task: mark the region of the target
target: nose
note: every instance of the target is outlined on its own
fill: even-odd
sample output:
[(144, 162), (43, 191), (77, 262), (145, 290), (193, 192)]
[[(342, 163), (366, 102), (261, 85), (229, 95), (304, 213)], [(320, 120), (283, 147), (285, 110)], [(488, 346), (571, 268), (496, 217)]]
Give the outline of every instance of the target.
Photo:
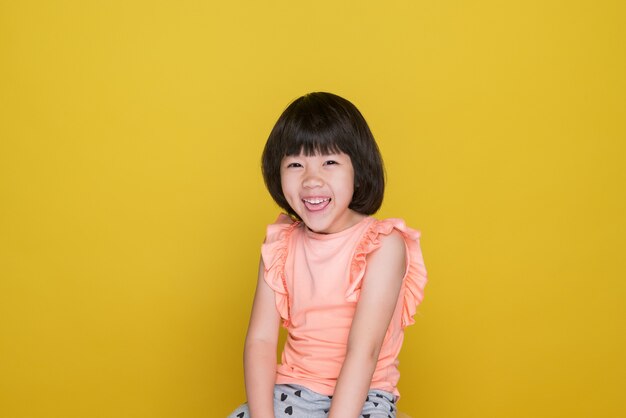
[(320, 175), (316, 170), (308, 169), (305, 174), (305, 175), (303, 179), (303, 187), (308, 188), (313, 188), (322, 186), (323, 182), (323, 180)]

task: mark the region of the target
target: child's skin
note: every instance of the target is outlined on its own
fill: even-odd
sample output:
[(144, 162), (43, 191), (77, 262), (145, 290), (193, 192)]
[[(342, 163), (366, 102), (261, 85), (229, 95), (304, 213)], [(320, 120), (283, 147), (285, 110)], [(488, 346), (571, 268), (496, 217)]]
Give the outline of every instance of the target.
[[(328, 418), (342, 418), (359, 417), (375, 370), (382, 343), (397, 303), (406, 267), (405, 243), (399, 232), (395, 231), (380, 238), (382, 244), (379, 249), (368, 255), (367, 267), (348, 340), (346, 355), (335, 389)], [(281, 166), (281, 183), (283, 192), (289, 204), (309, 229), (319, 233), (335, 233), (346, 229), (362, 220), (366, 216), (348, 208), (354, 189), (354, 173), (350, 157), (342, 153), (306, 156), (302, 154), (283, 158)], [(249, 409), (252, 418), (274, 418), (273, 393), (276, 375), (276, 356), (279, 328), (281, 319), (276, 308), (274, 292), (264, 280), (264, 264), (260, 260), (258, 280), (244, 351), (245, 382)]]

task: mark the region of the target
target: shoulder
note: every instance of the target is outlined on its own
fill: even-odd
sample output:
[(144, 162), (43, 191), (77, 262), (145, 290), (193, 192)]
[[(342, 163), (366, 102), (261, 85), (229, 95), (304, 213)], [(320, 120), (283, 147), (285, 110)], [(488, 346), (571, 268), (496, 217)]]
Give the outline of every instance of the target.
[(411, 231), (401, 219), (393, 218), (379, 220), (371, 217), (372, 220), (367, 227), (366, 231), (362, 235), (356, 251), (356, 260), (363, 267), (362, 262), (365, 257), (368, 264), (377, 260), (381, 260), (382, 262), (405, 261), (405, 257), (408, 250), (408, 240), (410, 239)]
[(400, 218), (385, 218), (387, 219), (377, 220), (374, 227), (379, 233), (384, 235), (389, 234), (393, 231), (399, 232), (403, 236), (407, 239), (415, 239), (420, 237), (420, 232), (411, 228), (407, 226), (404, 220)]
[[(396, 269), (404, 271), (404, 267), (406, 263), (406, 246), (405, 239), (401, 232), (395, 229), (386, 234), (382, 234), (378, 236), (379, 246), (367, 255), (367, 263), (370, 269), (379, 266), (391, 270), (396, 270)], [(400, 277), (400, 280), (403, 276), (403, 273)]]
[(293, 220), (292, 218), (282, 212), (277, 218), (274, 223), (269, 224), (266, 228), (265, 243), (271, 243), (283, 240), (287, 238), (291, 233), (295, 229), (299, 226), (301, 222)]
[(403, 235), (399, 230), (395, 229), (391, 229), (388, 233), (378, 235), (381, 242), (381, 247), (393, 248), (398, 250), (400, 249), (404, 250), (405, 246), (405, 239)]
[(404, 220), (397, 218), (388, 218), (384, 219), (375, 219), (370, 225), (367, 232), (364, 235), (363, 240), (368, 241), (375, 244), (373, 249), (383, 248), (398, 251), (404, 253), (408, 245), (407, 241), (413, 240), (419, 238), (420, 233), (406, 226)]
[(293, 220), (288, 216), (284, 214), (280, 214), (275, 222), (267, 226), (265, 239), (261, 247), (262, 261), (266, 270), (275, 269), (280, 269), (284, 262), (288, 249), (290, 238), (294, 231), (302, 223)]
[(406, 267), (415, 259), (414, 254), (419, 245), (420, 232), (407, 226), (404, 220), (399, 218), (387, 218), (383, 219), (375, 219), (369, 228), (364, 238), (364, 246), (368, 248), (367, 255), (367, 263), (382, 263), (391, 267), (400, 266), (406, 272)]
[(395, 229), (391, 229), (388, 233), (378, 234), (379, 246), (370, 254), (370, 258), (376, 254), (380, 254), (386, 258), (399, 258), (400, 254), (404, 257), (406, 250), (405, 238), (401, 232)]
[(370, 268), (377, 265), (386, 266), (389, 268), (396, 267), (404, 267), (406, 260), (407, 246), (406, 237), (402, 229), (397, 228), (393, 220), (384, 219), (380, 220), (372, 218), (372, 221), (363, 235), (357, 248), (353, 264), (353, 273), (357, 273), (357, 277), (362, 276), (366, 267)]

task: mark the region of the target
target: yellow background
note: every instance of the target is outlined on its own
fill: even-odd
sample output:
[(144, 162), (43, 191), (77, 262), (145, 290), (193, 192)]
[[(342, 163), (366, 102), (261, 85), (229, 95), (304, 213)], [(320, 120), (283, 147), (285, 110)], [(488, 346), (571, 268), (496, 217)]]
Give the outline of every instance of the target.
[(388, 190), (380, 217), (399, 216), (423, 233), (422, 243), (430, 280), (415, 326), (409, 328), (401, 359), (400, 408), (417, 418), (554, 417), (622, 417), (626, 415), (625, 153), (626, 127), (626, 10), (622, 1), (288, 1), (244, 2), (180, 1), (4, 1), (0, 2), (0, 416), (9, 418), (70, 417), (223, 417), (244, 399), (241, 354), (264, 227), (278, 215), (259, 174), (259, 155), (273, 123), (289, 101), (308, 91), (332, 91), (354, 101), (369, 121), (387, 164)]

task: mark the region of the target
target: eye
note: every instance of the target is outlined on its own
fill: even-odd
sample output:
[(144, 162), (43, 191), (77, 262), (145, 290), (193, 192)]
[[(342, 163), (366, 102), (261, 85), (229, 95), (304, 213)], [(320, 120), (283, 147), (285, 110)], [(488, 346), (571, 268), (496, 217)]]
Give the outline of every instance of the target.
[(340, 164), (337, 161), (333, 160), (328, 160), (324, 162), (324, 165), (335, 165)]
[(296, 162), (292, 162), (287, 165), (287, 168), (293, 168), (302, 167), (302, 165), (300, 163)]

